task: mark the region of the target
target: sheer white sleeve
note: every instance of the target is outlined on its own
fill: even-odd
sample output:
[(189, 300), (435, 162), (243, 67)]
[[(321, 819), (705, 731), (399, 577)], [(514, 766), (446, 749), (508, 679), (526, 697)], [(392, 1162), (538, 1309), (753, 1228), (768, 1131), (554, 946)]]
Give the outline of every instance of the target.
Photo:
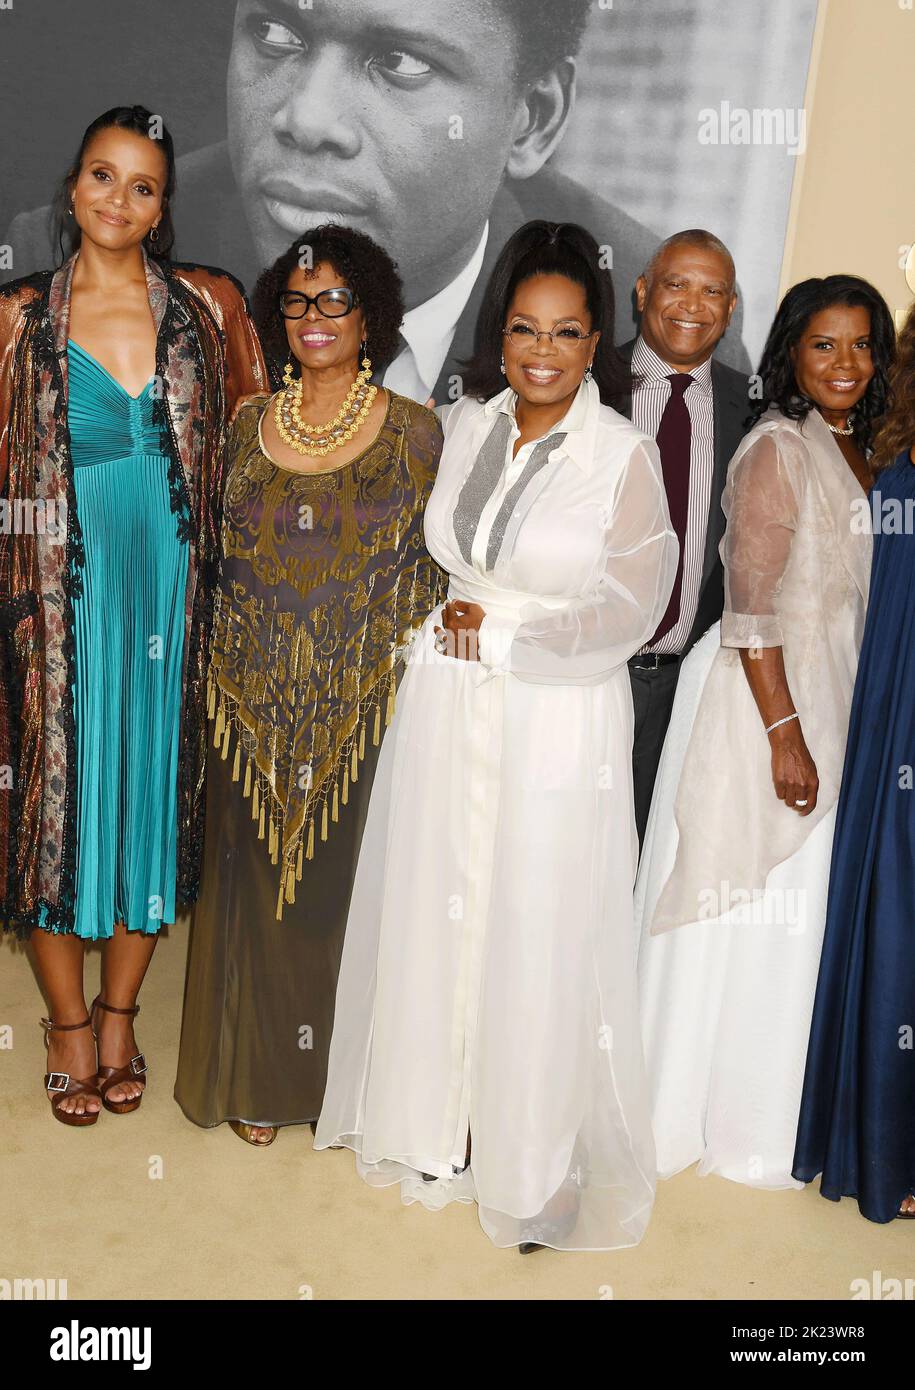
[(802, 458), (784, 443), (778, 445), (770, 435), (762, 435), (732, 465), (722, 502), (727, 520), (721, 551), (725, 576), (725, 601), (721, 624), (721, 645), (733, 647), (772, 647), (782, 645), (783, 636), (776, 610), (776, 599), (796, 530), (804, 474)]
[(484, 620), (480, 629), (480, 659), (486, 666), (502, 666), (516, 676), (537, 683), (594, 683), (608, 678), (649, 638), (663, 615), (676, 573), (678, 545), (670, 524), (657, 447), (652, 440), (634, 446), (608, 508), (603, 550), (594, 594), (556, 610), (528, 604), (517, 623)]

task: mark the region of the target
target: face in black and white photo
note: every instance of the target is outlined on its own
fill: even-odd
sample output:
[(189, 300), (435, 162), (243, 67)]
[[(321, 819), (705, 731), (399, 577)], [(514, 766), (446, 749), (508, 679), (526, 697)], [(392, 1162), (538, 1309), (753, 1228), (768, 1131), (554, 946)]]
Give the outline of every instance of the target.
[(503, 177), (529, 178), (540, 169), (561, 138), (571, 106), (574, 64), (564, 58), (529, 88), (519, 19), (524, 7), (487, 0), (341, 0), (303, 8), (292, 0), (239, 0), (228, 77), (228, 136), (232, 164), (254, 241), (265, 264), (281, 254), (298, 231), (333, 218), (358, 228), (391, 251), (398, 261), (411, 307), (443, 289), (472, 260)]
[[(123, 101), (126, 87), (178, 131), (175, 258), (227, 269), (251, 292), (258, 275), (307, 228), (329, 219), (365, 231), (394, 258), (403, 280), (407, 310), (399, 354), (392, 364), (376, 364), (387, 386), (420, 400), (458, 396), (485, 287), (500, 250), (517, 229), (532, 219), (581, 224), (596, 238), (615, 281), (617, 343), (633, 340), (638, 324), (633, 289), (665, 235), (687, 226), (709, 227), (730, 244), (740, 265), (765, 265), (765, 280), (743, 288), (719, 358), (749, 369), (747, 321), (759, 339), (774, 303), (778, 269), (772, 253), (787, 206), (789, 159), (781, 148), (751, 152), (760, 176), (752, 211), (735, 194), (734, 159), (745, 152), (699, 142), (697, 115), (719, 93), (771, 107), (802, 95), (814, 0), (800, 0), (765, 36), (782, 56), (763, 71), (758, 65), (759, 10), (735, 22), (729, 49), (702, 49), (713, 22), (712, 0), (676, 0), (676, 24), (663, 22), (670, 0), (628, 0), (604, 9), (590, 0), (229, 0), (195, 0), (194, 7), (140, 7), (114, 91), (107, 50), (111, 26), (125, 22), (102, 2), (58, 18), (56, 36), (69, 61), (60, 75), (59, 108), (91, 89)], [(74, 133), (33, 104), (26, 79), (16, 76), (9, 91), (8, 140), (34, 144), (37, 129), (48, 152), (28, 165), (30, 190), (4, 230), (12, 261), (0, 268), (0, 281), (59, 263), (59, 249), (49, 235), (48, 196), (73, 153)], [(10, 73), (25, 72), (40, 19), (20, 12), (10, 40)], [(691, 68), (682, 59), (692, 42), (703, 59)], [(97, 115), (94, 102), (78, 118)], [(45, 161), (47, 180), (34, 174)]]
[[(575, 102), (576, 61), (588, 10), (587, 0), (575, 0), (559, 8), (535, 0), (387, 0), (383, 7), (370, 0), (342, 0), (305, 7), (292, 0), (238, 0), (228, 75), (228, 150), (249, 233), (262, 264), (277, 258), (300, 230), (332, 219), (366, 232), (393, 256), (403, 277), (407, 307), (402, 356), (386, 380), (409, 395), (452, 394), (457, 357), (469, 355), (479, 298), (496, 254), (516, 227), (531, 215), (582, 222), (616, 252), (616, 264), (630, 285), (651, 234), (545, 164), (560, 146)], [(626, 331), (628, 308), (624, 290), (621, 320)]]

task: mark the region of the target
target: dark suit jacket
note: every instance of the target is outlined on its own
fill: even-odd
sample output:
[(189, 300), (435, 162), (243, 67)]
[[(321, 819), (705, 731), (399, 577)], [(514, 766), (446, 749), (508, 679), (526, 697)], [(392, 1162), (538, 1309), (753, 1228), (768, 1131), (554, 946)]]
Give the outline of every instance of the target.
[[(451, 348), (433, 394), (439, 404), (447, 400), (449, 377), (462, 374), (461, 363), (471, 356), (478, 312), (493, 265), (506, 240), (522, 224), (536, 218), (579, 223), (589, 230), (601, 246), (612, 247), (612, 270), (616, 299), (616, 340), (631, 336), (635, 323), (633, 293), (636, 280), (661, 239), (649, 229), (560, 172), (550, 164), (528, 180), (504, 180), (490, 209), (490, 229), (482, 269), (456, 328)], [(184, 155), (177, 162), (176, 226), (178, 233), (175, 255), (182, 260), (226, 269), (240, 279), (249, 294), (262, 267), (248, 228), (225, 141)], [(17, 277), (57, 264), (57, 250), (51, 246), (48, 206), (16, 215), (4, 240), (14, 248), (14, 269), (0, 279)], [(740, 339), (739, 303), (727, 339), (718, 350), (739, 366), (749, 367), (749, 359)], [(430, 210), (430, 236), (434, 236), (435, 212)]]
[[(718, 549), (726, 526), (721, 501), (730, 460), (747, 431), (746, 420), (750, 410), (749, 391), (749, 377), (713, 358), (711, 363), (714, 419), (714, 467), (698, 606), (695, 619), (683, 650), (684, 656), (696, 641), (721, 617), (724, 598), (723, 567)], [(619, 348), (627, 363), (631, 363), (636, 340), (632, 339)], [(631, 416), (631, 407), (625, 412)]]

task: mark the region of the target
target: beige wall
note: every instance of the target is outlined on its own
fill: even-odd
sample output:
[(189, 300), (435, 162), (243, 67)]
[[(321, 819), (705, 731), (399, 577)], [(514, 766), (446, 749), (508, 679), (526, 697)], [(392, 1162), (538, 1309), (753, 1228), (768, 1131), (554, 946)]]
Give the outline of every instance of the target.
[(911, 290), (900, 262), (915, 239), (915, 5), (905, 0), (820, 0), (806, 100), (807, 148), (796, 170), (781, 277), (781, 292), (805, 277), (840, 272), (862, 275), (882, 292), (899, 322), (914, 296), (915, 274), (910, 268)]

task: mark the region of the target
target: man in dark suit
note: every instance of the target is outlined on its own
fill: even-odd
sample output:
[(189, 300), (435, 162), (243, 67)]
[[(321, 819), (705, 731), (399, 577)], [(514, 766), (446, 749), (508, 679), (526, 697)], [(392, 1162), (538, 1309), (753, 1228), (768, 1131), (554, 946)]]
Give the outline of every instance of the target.
[[(347, 0), (306, 8), (291, 0), (274, 0), (268, 10), (254, 0), (238, 0), (228, 72), (228, 139), (178, 160), (177, 255), (228, 269), (251, 290), (258, 273), (289, 247), (298, 232), (327, 219), (339, 220), (366, 232), (393, 254), (403, 279), (407, 306), (399, 356), (382, 378), (401, 393), (445, 403), (461, 394), (461, 362), (471, 355), (475, 321), (492, 265), (508, 236), (530, 218), (582, 223), (607, 250), (617, 284), (632, 286), (656, 239), (649, 229), (551, 167), (575, 104), (576, 61), (591, 0), (501, 0)], [(13, 248), (15, 276), (57, 262), (47, 231), (47, 208), (16, 216), (6, 238)], [(617, 338), (629, 337), (634, 322), (629, 296), (619, 296)], [(735, 356), (745, 355), (735, 334)]]
[(667, 610), (649, 642), (629, 661), (635, 720), (633, 763), (636, 820), (640, 843), (644, 837), (654, 784), (683, 657), (722, 613), (724, 594), (719, 545), (726, 525), (721, 503), (729, 462), (747, 429), (750, 381), (748, 377), (712, 357), (732, 319), (737, 302), (734, 263), (726, 247), (708, 231), (693, 229), (675, 234), (660, 246), (635, 284), (640, 334), (620, 350), (633, 366), (634, 382), (630, 413), (635, 425), (658, 440), (672, 524), (680, 542), (680, 562)]

